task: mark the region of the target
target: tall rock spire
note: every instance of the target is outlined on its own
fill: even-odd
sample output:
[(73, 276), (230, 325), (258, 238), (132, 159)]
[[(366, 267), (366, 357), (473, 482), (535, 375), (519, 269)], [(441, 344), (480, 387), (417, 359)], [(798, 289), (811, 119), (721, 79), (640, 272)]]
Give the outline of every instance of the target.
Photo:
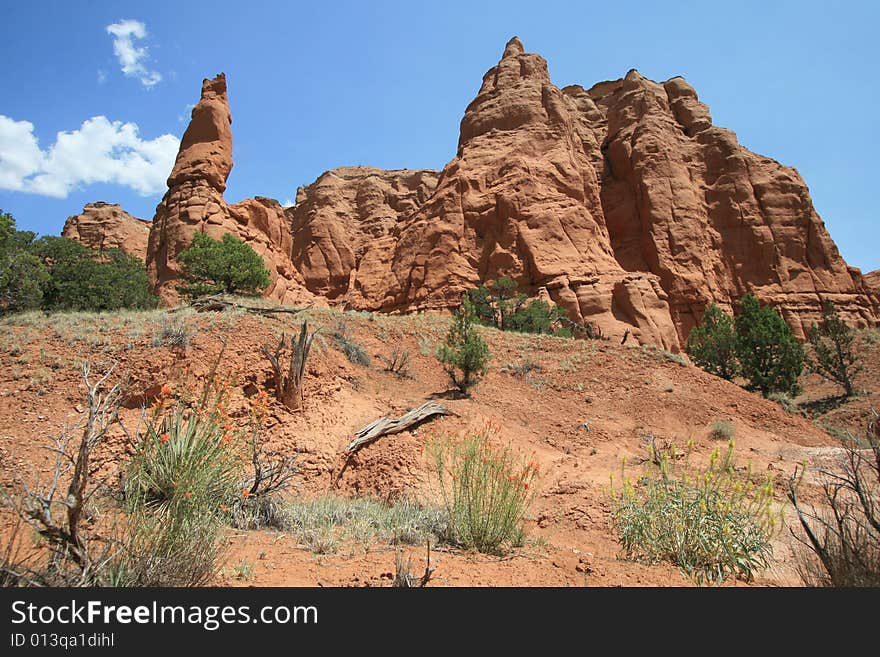
[(168, 179), (168, 190), (158, 207), (150, 232), (146, 261), (148, 272), (154, 291), (160, 295), (165, 303), (173, 303), (177, 298), (176, 288), (180, 283), (181, 270), (176, 258), (179, 253), (190, 246), (195, 232), (203, 232), (216, 239), (229, 232), (245, 241), (262, 257), (270, 275), (270, 285), (265, 295), (281, 302), (297, 303), (312, 296), (303, 288), (302, 277), (290, 261), (292, 242), (289, 221), (283, 209), (276, 200), (258, 197), (229, 206), (223, 197), (228, 177), (233, 165), (231, 122), (225, 75), (221, 73), (216, 78), (203, 80), (200, 100), (193, 110), (190, 123), (184, 133), (173, 169)]
[(182, 138), (179, 151), (171, 174), (168, 179), (168, 187), (172, 188), (188, 181), (203, 179), (213, 188), (221, 193), (225, 191), (226, 181), (233, 166), (232, 147), (231, 115), (228, 103), (225, 74), (221, 73), (214, 78), (203, 80), (200, 102), (192, 109), (190, 122)]

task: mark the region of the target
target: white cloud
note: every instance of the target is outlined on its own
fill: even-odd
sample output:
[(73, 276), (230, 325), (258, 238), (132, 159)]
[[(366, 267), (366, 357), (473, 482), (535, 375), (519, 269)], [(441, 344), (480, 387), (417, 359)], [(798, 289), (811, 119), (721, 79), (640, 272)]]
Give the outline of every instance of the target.
[(97, 80), (99, 84), (101, 84), (105, 82), (107, 78), (107, 76), (106, 72), (100, 69), (97, 72)]
[(296, 203), (288, 198), (282, 203), (282, 207), (286, 208), (293, 207)]
[(162, 80), (162, 76), (159, 72), (147, 69), (146, 63), (149, 59), (148, 47), (137, 47), (133, 41), (143, 39), (148, 35), (145, 24), (136, 20), (128, 19), (106, 26), (106, 31), (113, 36), (113, 50), (121, 66), (122, 71), (126, 76), (135, 77), (146, 87), (150, 88)]
[(111, 122), (104, 116), (97, 116), (85, 121), (78, 130), (58, 133), (54, 144), (45, 150), (41, 149), (33, 132), (34, 125), (27, 121), (18, 121), (0, 114), (0, 189), (25, 192), (60, 198), (65, 198), (73, 188), (95, 183), (113, 183), (128, 187), (146, 197), (164, 191), (167, 177), (172, 169), (179, 146), (179, 140), (169, 133), (151, 140), (143, 140), (138, 135), (138, 126), (133, 123)]

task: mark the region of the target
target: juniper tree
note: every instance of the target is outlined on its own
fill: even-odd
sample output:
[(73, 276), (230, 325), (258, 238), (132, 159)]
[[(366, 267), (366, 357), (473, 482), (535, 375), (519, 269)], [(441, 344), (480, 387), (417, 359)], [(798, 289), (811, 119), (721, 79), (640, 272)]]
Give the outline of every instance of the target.
[(829, 298), (822, 301), (822, 312), (820, 324), (812, 323), (809, 332), (809, 342), (812, 348), (813, 355), (808, 364), (810, 370), (843, 387), (847, 397), (854, 395), (853, 377), (862, 369), (857, 362), (858, 358), (853, 349), (854, 334), (847, 324), (842, 320), (833, 302)]

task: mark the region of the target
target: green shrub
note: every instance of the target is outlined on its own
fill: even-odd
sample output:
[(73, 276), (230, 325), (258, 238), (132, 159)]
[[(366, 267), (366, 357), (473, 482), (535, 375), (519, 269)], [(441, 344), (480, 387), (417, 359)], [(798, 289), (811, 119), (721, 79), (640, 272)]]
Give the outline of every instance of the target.
[(534, 462), (529, 462), (510, 447), (497, 445), (498, 428), (487, 427), (481, 430), (470, 432), (463, 440), (455, 441), (448, 436), (437, 437), (428, 448), (433, 461), (434, 471), (449, 519), (448, 540), (462, 547), (485, 553), (501, 553), (508, 546), (522, 544), (524, 537), (522, 526), (523, 517), (534, 496), (538, 467)]
[(708, 468), (688, 474), (675, 472), (673, 455), (652, 448), (649, 469), (637, 483), (624, 477), (622, 490), (613, 492), (614, 502), (613, 519), (623, 548), (628, 557), (644, 559), (650, 562), (664, 560), (672, 563), (699, 582), (719, 582), (729, 577), (751, 581), (756, 571), (767, 567), (772, 553), (771, 539), (775, 533), (778, 520), (771, 509), (773, 488), (771, 478), (757, 489), (748, 478), (741, 480), (735, 475), (733, 441), (724, 454), (718, 449), (713, 452)]
[(727, 421), (714, 421), (710, 430), (710, 437), (714, 439), (730, 441), (734, 438), (735, 433), (735, 429), (733, 424)]
[(686, 353), (696, 365), (709, 372), (730, 381), (738, 374), (739, 370), (735, 349), (736, 339), (732, 318), (721, 310), (714, 302), (706, 308), (701, 321), (689, 334), (686, 345)]
[(221, 505), (229, 506), (241, 492), (237, 487), (243, 479), (237, 436), (224, 429), (217, 419), (210, 414), (192, 410), (182, 405), (176, 405), (171, 411), (154, 422), (148, 423), (145, 431), (136, 445), (126, 483), (126, 498), (134, 508), (142, 506), (152, 509), (188, 507), (219, 510)]
[(224, 234), (221, 241), (215, 240), (200, 232), (196, 232), (189, 248), (178, 254), (177, 258), (182, 266), (182, 276), (187, 284), (177, 288), (181, 293), (194, 297), (219, 293), (249, 295), (257, 295), (270, 284), (270, 277), (261, 257), (245, 242), (228, 233)]
[(487, 344), (478, 333), (474, 324), (474, 309), (466, 297), (455, 314), (444, 344), (438, 349), (437, 357), (444, 366), (452, 382), (464, 395), (471, 389), (488, 370), (488, 363), (491, 356)]
[(124, 492), (128, 518), (127, 537), (124, 550), (114, 566), (116, 583), (133, 586), (193, 586), (206, 584), (216, 572), (218, 561), (223, 551), (223, 525), (239, 498), (250, 492), (241, 485), (245, 482), (243, 437), (233, 430), (225, 410), (225, 389), (212, 389), (213, 382), (208, 380), (199, 397), (183, 391), (176, 400), (171, 398), (172, 390), (164, 388), (134, 446), (135, 451), (125, 477)]
[(48, 274), (42, 262), (30, 251), (35, 235), (32, 231), (17, 231), (14, 218), (10, 214), (0, 211), (0, 315), (32, 310), (40, 307), (43, 300), (43, 288), (48, 280)]
[(482, 286), (468, 291), (467, 296), (473, 307), (476, 321), (487, 326), (493, 326), (505, 331), (556, 335), (560, 337), (571, 337), (571, 330), (562, 324), (567, 317), (565, 311), (542, 300), (535, 299), (529, 302), (526, 294), (516, 292), (517, 283), (508, 277), (501, 277), (488, 286)]
[(767, 306), (762, 306), (753, 294), (747, 294), (742, 301), (742, 313), (735, 319), (736, 337), (736, 352), (743, 374), (749, 381), (749, 390), (760, 390), (765, 397), (774, 392), (794, 393), (797, 389), (797, 382), (803, 368), (805, 356), (803, 347), (781, 316), (773, 309)]
[(353, 364), (369, 367), (371, 363), (370, 355), (358, 344), (350, 334), (347, 325), (343, 320), (339, 320), (334, 327), (331, 335), (336, 345), (349, 361)]
[(75, 240), (50, 236), (41, 238), (33, 244), (32, 251), (47, 267), (49, 277), (43, 287), (43, 306), (53, 310), (109, 311), (123, 309), (146, 309), (158, 306), (158, 298), (149, 292), (149, 282), (144, 264), (137, 259), (116, 249), (98, 252), (88, 248)]
[(843, 387), (848, 398), (854, 394), (853, 378), (860, 370), (857, 356), (853, 348), (854, 333), (840, 317), (834, 304), (829, 298), (822, 301), (822, 316), (819, 324), (812, 323), (808, 336), (813, 355), (809, 362), (810, 370)]

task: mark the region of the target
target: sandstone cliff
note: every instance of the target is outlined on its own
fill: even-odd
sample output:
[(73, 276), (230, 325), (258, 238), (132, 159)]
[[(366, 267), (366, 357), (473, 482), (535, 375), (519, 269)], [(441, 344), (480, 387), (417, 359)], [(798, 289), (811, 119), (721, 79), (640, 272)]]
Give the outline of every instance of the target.
[(590, 151), (600, 176), (601, 197), (615, 257), (627, 271), (649, 271), (660, 277), (678, 333), (685, 337), (710, 301), (729, 308), (749, 290), (778, 309), (799, 336), (819, 314), (822, 296), (831, 298), (851, 323), (864, 325), (876, 321), (880, 310), (869, 298), (858, 270), (847, 266), (813, 207), (807, 187), (796, 170), (740, 147), (733, 132), (713, 126), (708, 108), (699, 101), (695, 91), (679, 76), (660, 85), (631, 70), (623, 80), (596, 85), (586, 92), (575, 86), (565, 91), (582, 109), (582, 125), (597, 136)]
[(682, 77), (654, 83), (632, 70), (621, 80), (561, 89), (552, 84), (545, 59), (527, 52), (516, 37), (508, 43), (498, 64), (485, 74), (479, 93), (463, 114), (457, 155), (441, 172), (350, 167), (331, 170), (298, 191), (296, 205), (285, 210), (273, 200), (259, 197), (229, 206), (222, 197), (232, 164), (231, 118), (223, 74), (205, 82), (151, 229), (146, 259), (152, 282), (167, 303), (174, 300), (179, 271), (175, 258), (198, 229), (216, 237), (229, 231), (248, 241), (265, 260), (273, 278), (266, 296), (291, 304), (314, 298), (357, 309), (391, 312), (442, 309), (457, 305), (463, 290), (508, 275), (528, 293), (553, 299), (577, 322), (595, 322), (610, 336), (629, 330), (637, 340), (677, 350), (709, 302), (731, 309), (748, 290), (778, 308), (799, 335), (819, 314), (821, 297), (832, 298), (851, 324), (876, 324), (880, 315), (876, 273), (866, 277), (846, 265), (813, 207), (806, 185), (795, 170), (742, 148), (731, 131), (713, 126), (709, 111)]
[(97, 202), (84, 205), (82, 213), (68, 217), (62, 230), (62, 236), (76, 240), (91, 248), (98, 250), (113, 249), (117, 248), (128, 254), (145, 261), (151, 222), (133, 216), (124, 211), (119, 205), (102, 202)]

